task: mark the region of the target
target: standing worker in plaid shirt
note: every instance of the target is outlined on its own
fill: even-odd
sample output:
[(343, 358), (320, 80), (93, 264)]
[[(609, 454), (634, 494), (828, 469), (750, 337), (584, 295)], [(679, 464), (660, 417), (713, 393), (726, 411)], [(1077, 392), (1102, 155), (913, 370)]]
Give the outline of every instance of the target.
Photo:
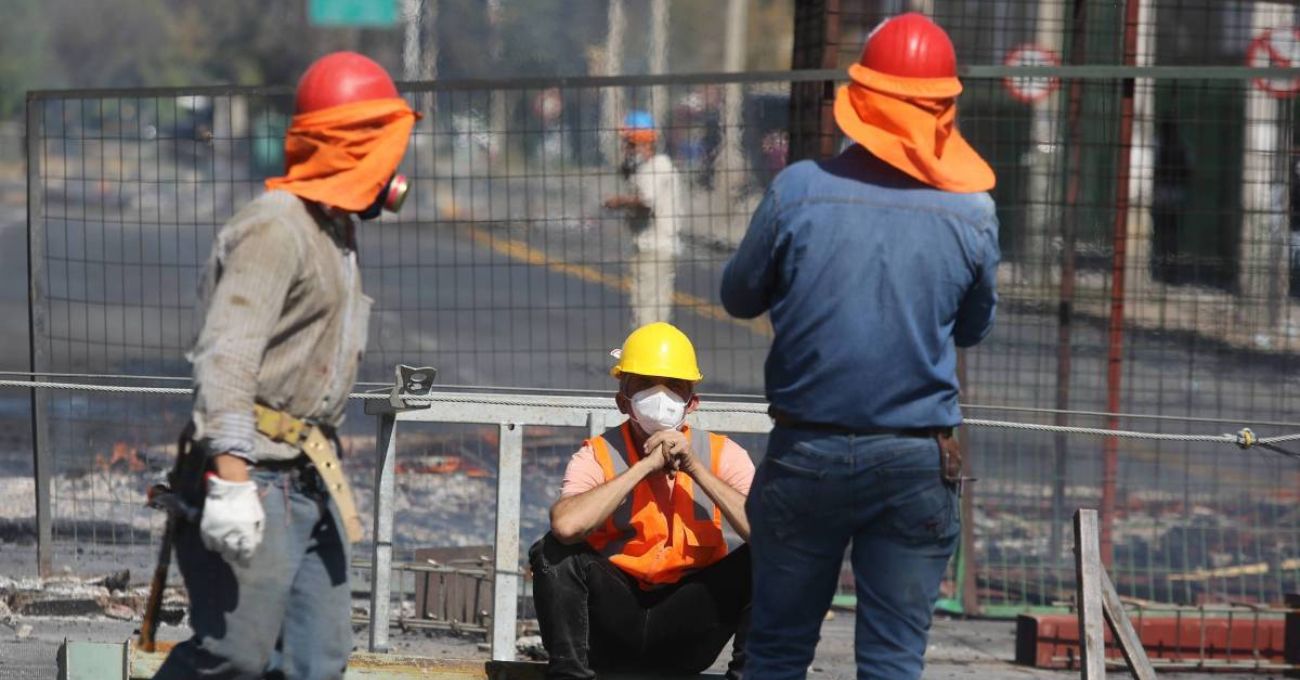
[(202, 511), (199, 521), (180, 522), (175, 531), (176, 557), (190, 597), (193, 637), (174, 648), (155, 677), (162, 680), (284, 678), (323, 680), (342, 678), (352, 646), (349, 545), (361, 537), (361, 525), (337, 456), (336, 435), (365, 345), (371, 300), (362, 293), (357, 259), (354, 215), (366, 220), (399, 208), (408, 184), (397, 172), (417, 117), (382, 67), (360, 54), (341, 52), (319, 59), (301, 76), (296, 95), (296, 112), (285, 140), (286, 175), (266, 181), (268, 191), (238, 212), (218, 233), (202, 284), (203, 326), (191, 355), (196, 390), (192, 423), (173, 481), (182, 497)]

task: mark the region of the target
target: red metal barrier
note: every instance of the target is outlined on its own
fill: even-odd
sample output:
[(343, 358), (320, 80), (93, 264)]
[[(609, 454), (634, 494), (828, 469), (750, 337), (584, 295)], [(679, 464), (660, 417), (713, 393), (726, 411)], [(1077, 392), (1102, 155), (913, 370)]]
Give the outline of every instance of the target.
[[(1209, 614), (1195, 610), (1171, 615), (1150, 616), (1136, 615), (1132, 620), (1145, 649), (1155, 665), (1208, 669), (1261, 669), (1276, 670), (1286, 664), (1286, 641), (1284, 621), (1280, 614), (1264, 610)], [(1016, 663), (1040, 668), (1073, 669), (1078, 668), (1079, 650), (1078, 618), (1072, 614), (1020, 615), (1017, 620)], [(1108, 629), (1106, 635), (1107, 657), (1122, 661), (1122, 656)]]

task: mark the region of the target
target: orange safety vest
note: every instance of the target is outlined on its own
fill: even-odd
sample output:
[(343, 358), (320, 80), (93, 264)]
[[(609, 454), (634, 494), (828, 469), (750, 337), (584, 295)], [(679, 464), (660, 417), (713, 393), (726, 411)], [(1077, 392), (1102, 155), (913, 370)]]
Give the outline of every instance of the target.
[[(732, 548), (724, 534), (722, 511), (703, 490), (697, 491), (690, 475), (678, 474), (670, 493), (665, 478), (650, 477), (634, 486), (630, 502), (625, 499), (601, 527), (588, 536), (587, 541), (594, 549), (646, 587), (675, 583), (688, 573), (708, 566), (724, 558)], [(630, 422), (626, 422), (588, 441), (607, 482), (622, 474), (641, 459), (633, 442)], [(689, 428), (684, 429), (697, 456), (717, 475), (727, 437)]]

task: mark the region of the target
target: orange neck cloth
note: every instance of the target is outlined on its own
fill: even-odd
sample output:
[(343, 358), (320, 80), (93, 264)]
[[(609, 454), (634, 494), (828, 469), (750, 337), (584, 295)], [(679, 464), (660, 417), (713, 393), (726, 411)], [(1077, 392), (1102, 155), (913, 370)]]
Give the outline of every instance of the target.
[(658, 140), (658, 134), (656, 130), (650, 129), (632, 129), (628, 130), (622, 130), (621, 133), (624, 139), (638, 145), (652, 145)]
[[(956, 94), (943, 97), (923, 96), (934, 93), (934, 87), (919, 87), (910, 93), (903, 79), (890, 78), (856, 65), (849, 69), (854, 82), (839, 89), (834, 111), (837, 122), (846, 135), (895, 168), (930, 186), (943, 190), (963, 193), (988, 191), (996, 185), (996, 178), (992, 169), (966, 141), (956, 126)], [(953, 87), (946, 86), (944, 94), (953, 93)], [(961, 92), (957, 83), (955, 92)]]
[(350, 212), (360, 212), (370, 206), (396, 171), (405, 152), (417, 116), (404, 99), (394, 98), (346, 104), (294, 116), (285, 139), (286, 175), (265, 180), (265, 186), (272, 190), (279, 189), (322, 204)]

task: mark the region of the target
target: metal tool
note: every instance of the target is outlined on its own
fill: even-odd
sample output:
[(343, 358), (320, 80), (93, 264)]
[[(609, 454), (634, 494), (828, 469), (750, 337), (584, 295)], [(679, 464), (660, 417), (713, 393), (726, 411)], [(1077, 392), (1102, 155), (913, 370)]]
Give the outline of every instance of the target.
[(167, 516), (157, 560), (141, 625), (138, 631), (137, 647), (146, 652), (156, 651), (156, 636), (158, 620), (171, 562), (175, 527), (179, 521), (199, 523), (201, 511), (183, 499), (173, 487), (185, 472), (185, 467), (188, 463), (193, 427), (191, 423), (182, 434), (179, 441), (177, 460), (166, 482), (154, 484), (148, 491), (146, 505), (151, 508), (165, 511)]

